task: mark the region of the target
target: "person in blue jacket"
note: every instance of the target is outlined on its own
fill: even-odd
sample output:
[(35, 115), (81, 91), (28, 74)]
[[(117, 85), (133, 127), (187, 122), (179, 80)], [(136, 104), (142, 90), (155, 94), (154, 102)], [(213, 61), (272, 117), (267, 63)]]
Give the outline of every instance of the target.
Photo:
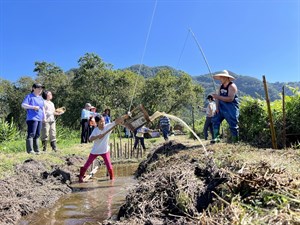
[(238, 91), (236, 84), (232, 82), (235, 78), (229, 74), (229, 73), (226, 69), (220, 73), (213, 76), (214, 79), (221, 81), (221, 85), (219, 90), (219, 94), (212, 94), (213, 98), (217, 100), (217, 108), (216, 113), (212, 120), (213, 124), (215, 140), (213, 142), (219, 142), (219, 131), (221, 123), (225, 119), (229, 125), (231, 136), (232, 142), (237, 142), (239, 139), (239, 129), (238, 125), (239, 111), (239, 101), (237, 93)]
[(42, 126), (42, 122), (45, 121), (45, 113), (44, 100), (41, 95), (44, 87), (42, 84), (38, 83), (34, 83), (32, 87), (32, 89), (31, 93), (26, 96), (23, 101), (21, 105), (27, 112), (26, 122), (27, 124), (26, 150), (28, 154), (39, 154), (40, 150), (39, 149), (39, 139), (41, 132)]

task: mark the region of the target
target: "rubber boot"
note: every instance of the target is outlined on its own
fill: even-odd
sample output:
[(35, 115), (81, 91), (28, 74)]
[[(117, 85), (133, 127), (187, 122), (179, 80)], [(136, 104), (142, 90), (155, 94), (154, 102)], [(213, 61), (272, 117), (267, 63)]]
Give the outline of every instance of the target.
[(83, 181), (85, 173), (86, 172), (84, 167), (80, 167), (79, 181), (79, 183), (83, 183), (85, 181)]
[(237, 136), (233, 136), (231, 137), (232, 143), (238, 143), (239, 141), (239, 137)]
[(39, 154), (39, 139), (33, 139), (33, 148), (35, 153), (38, 154)]
[(47, 149), (47, 141), (42, 141), (42, 145), (43, 149), (41, 150), (46, 151)]
[(113, 180), (114, 178), (114, 174), (113, 169), (109, 169), (108, 172), (109, 172), (110, 180)]
[(26, 150), (28, 154), (33, 154), (34, 153), (33, 148), (33, 140), (34, 139), (30, 138), (26, 140)]
[(212, 143), (216, 143), (220, 142), (220, 138), (219, 129), (213, 129), (214, 137), (214, 139), (210, 142)]
[(57, 150), (56, 141), (51, 141), (50, 146), (51, 144), (52, 150), (56, 152)]

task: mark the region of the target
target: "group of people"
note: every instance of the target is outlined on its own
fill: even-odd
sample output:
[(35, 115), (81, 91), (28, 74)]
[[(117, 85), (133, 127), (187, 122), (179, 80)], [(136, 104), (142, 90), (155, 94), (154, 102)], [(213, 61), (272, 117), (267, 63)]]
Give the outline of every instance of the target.
[(214, 79), (221, 81), (221, 85), (219, 89), (219, 94), (212, 94), (207, 96), (208, 104), (206, 110), (206, 119), (203, 130), (205, 141), (208, 137), (208, 130), (209, 128), (212, 136), (212, 143), (219, 142), (220, 140), (220, 126), (224, 118), (228, 123), (231, 134), (231, 141), (235, 143), (239, 141), (238, 125), (239, 111), (239, 102), (237, 93), (238, 91), (236, 84), (232, 82), (235, 78), (229, 74), (229, 73), (226, 69), (220, 73), (213, 76)]
[(44, 90), (44, 86), (39, 83), (34, 83), (32, 87), (31, 93), (26, 96), (23, 101), (21, 106), (27, 110), (27, 114), (26, 121), (27, 125), (26, 148), (27, 153), (32, 154), (40, 154), (39, 141), (39, 137), (41, 136), (43, 151), (46, 151), (47, 147), (47, 141), (50, 140), (50, 144), (53, 151), (57, 151), (56, 136), (56, 123), (55, 117), (60, 115), (64, 112), (57, 112), (54, 105), (52, 101), (52, 94), (50, 91)]
[[(22, 107), (27, 110), (27, 116), (26, 121), (27, 125), (26, 150), (29, 154), (35, 153), (39, 155), (39, 137), (42, 132), (42, 139), (43, 151), (46, 151), (48, 138), (53, 151), (57, 151), (56, 139), (55, 117), (63, 114), (56, 111), (52, 99), (52, 92), (44, 90), (44, 85), (37, 83), (33, 84), (31, 93), (26, 96), (22, 103)], [(110, 109), (105, 109), (102, 114), (96, 113), (96, 107), (93, 107), (90, 103), (86, 103), (84, 108), (81, 113), (81, 143), (94, 142), (92, 149), (84, 166), (80, 168), (79, 182), (83, 182), (84, 176), (87, 170), (92, 163), (98, 156), (102, 157), (105, 163), (111, 180), (114, 176), (110, 156), (109, 135), (115, 126), (124, 123), (124, 118), (120, 117), (111, 123), (110, 113)], [(236, 85), (232, 82), (235, 78), (228, 73), (225, 69), (222, 73), (214, 75), (214, 79), (221, 80), (221, 85), (218, 94), (212, 94), (207, 97), (209, 102), (206, 111), (206, 121), (204, 127), (204, 135), (206, 140), (208, 137), (208, 128), (212, 135), (212, 141), (215, 142), (219, 140), (220, 134), (220, 125), (224, 119), (228, 122), (232, 137), (233, 142), (238, 141), (238, 128), (239, 106)], [(144, 134), (152, 130), (144, 126), (135, 131), (135, 139), (134, 148), (137, 148), (139, 141), (145, 150), (144, 138)], [(168, 142), (168, 137), (170, 130), (170, 119), (166, 116), (160, 117), (160, 128), (163, 134), (164, 139)]]
[(95, 117), (98, 116), (102, 115), (104, 117), (105, 123), (106, 124), (110, 123), (111, 121), (110, 113), (110, 109), (108, 108), (104, 110), (103, 114), (97, 113), (96, 110), (97, 110), (95, 106), (93, 106), (89, 103), (86, 103), (84, 108), (82, 109), (81, 114), (81, 143), (88, 143), (89, 141), (89, 137), (94, 129), (96, 126), (97, 128), (97, 122), (95, 121)]
[[(26, 121), (27, 125), (26, 148), (27, 153), (32, 154), (40, 154), (39, 141), (39, 137), (41, 136), (43, 148), (46, 152), (48, 138), (53, 151), (57, 151), (56, 138), (56, 121), (55, 117), (60, 115), (64, 112), (58, 112), (55, 108), (54, 103), (51, 101), (53, 96), (51, 92), (43, 89), (46, 87), (39, 83), (34, 83), (30, 94), (26, 95), (21, 105), (27, 112)], [(100, 156), (103, 158), (108, 170), (111, 179), (115, 178), (114, 177), (113, 171), (110, 159), (109, 148), (109, 135), (112, 129), (116, 125), (121, 124), (124, 120), (122, 117), (118, 118), (113, 122), (110, 121), (110, 110), (106, 108), (103, 114), (96, 113), (96, 108), (92, 107), (90, 103), (86, 103), (85, 107), (82, 111), (81, 117), (82, 131), (82, 138), (81, 136), (82, 143), (86, 143), (88, 141), (94, 141), (94, 144), (90, 154), (84, 166), (80, 168), (79, 182), (83, 182), (83, 178), (86, 171), (96, 157)], [(93, 129), (89, 129), (90, 122), (94, 120)]]

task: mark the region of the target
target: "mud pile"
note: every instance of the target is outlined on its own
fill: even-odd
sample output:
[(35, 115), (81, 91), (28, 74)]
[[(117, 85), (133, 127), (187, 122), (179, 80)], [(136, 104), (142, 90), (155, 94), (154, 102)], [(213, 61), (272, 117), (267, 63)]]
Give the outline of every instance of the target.
[(300, 186), (300, 177), (292, 177), (281, 168), (274, 168), (266, 162), (262, 161), (256, 163), (239, 165), (243, 162), (234, 161), (225, 157), (221, 159), (214, 159), (201, 154), (201, 149), (193, 149), (175, 142), (170, 142), (150, 153), (145, 161), (141, 163), (135, 175), (139, 180), (137, 186), (127, 195), (125, 204), (121, 206), (117, 218), (104, 221), (104, 225), (114, 224), (121, 225), (148, 224), (146, 225), (174, 224), (300, 224)]
[[(16, 166), (15, 170), (16, 174), (13, 176), (0, 181), (0, 225), (10, 224), (14, 224), (23, 216), (36, 211), (41, 208), (51, 206), (63, 195), (72, 191), (68, 184), (77, 179), (75, 175), (78, 168), (77, 164), (81, 162), (81, 159), (74, 156), (65, 159), (65, 165), (60, 166), (54, 166), (46, 165), (33, 159), (28, 159), (21, 165)], [(46, 168), (52, 167), (50, 171)]]

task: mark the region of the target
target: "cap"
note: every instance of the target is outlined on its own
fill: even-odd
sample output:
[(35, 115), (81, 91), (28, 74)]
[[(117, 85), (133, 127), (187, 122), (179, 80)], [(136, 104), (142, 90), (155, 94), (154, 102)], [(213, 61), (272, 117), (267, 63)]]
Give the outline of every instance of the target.
[(87, 103), (86, 102), (85, 107), (91, 107), (93, 106), (89, 103)]
[(208, 95), (207, 98), (208, 99), (212, 99), (213, 101), (213, 96), (212, 95)]
[(32, 87), (33, 88), (45, 88), (45, 86), (39, 83), (34, 83)]

